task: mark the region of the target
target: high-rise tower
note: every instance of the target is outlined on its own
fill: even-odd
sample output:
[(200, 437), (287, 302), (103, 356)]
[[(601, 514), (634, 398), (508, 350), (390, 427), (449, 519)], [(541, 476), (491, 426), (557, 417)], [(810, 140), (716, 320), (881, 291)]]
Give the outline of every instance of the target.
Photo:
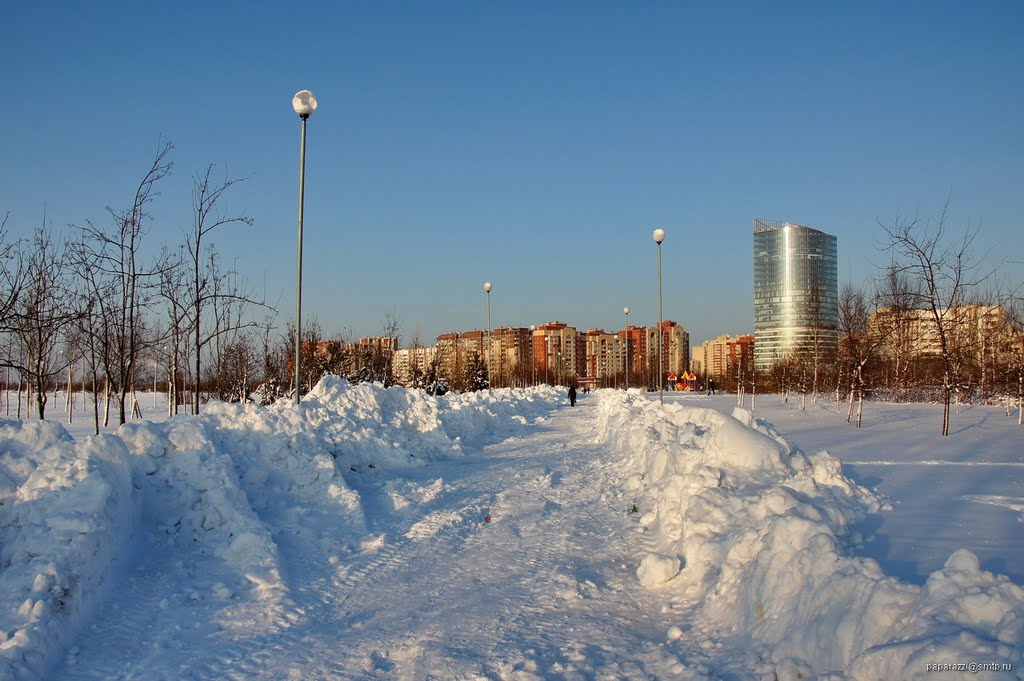
[(777, 363), (812, 359), (817, 352), (820, 358), (836, 351), (838, 336), (837, 247), (836, 237), (811, 228), (786, 222), (755, 219), (753, 239), (755, 341), (754, 346), (754, 359), (757, 370), (767, 370)]

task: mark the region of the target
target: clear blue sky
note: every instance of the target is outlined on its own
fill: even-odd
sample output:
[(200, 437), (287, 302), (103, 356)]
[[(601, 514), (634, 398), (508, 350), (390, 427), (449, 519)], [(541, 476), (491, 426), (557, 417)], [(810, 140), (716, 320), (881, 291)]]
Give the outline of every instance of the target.
[[(254, 227), (229, 227), (216, 237), (217, 247), (280, 305), (282, 320), (293, 316), (299, 122), (289, 103), (295, 91), (309, 87), (321, 102), (308, 127), (303, 317), (316, 315), (327, 329), (375, 335), (387, 310), (398, 313), (406, 341), (417, 324), (427, 339), (442, 331), (486, 326), (484, 281), (491, 280), (493, 324), (527, 325), (557, 319), (582, 327), (622, 328), (622, 306), (632, 307), (631, 322), (650, 323), (657, 317), (655, 226), (665, 227), (665, 316), (686, 326), (694, 344), (720, 333), (752, 330), (751, 219), (764, 216), (812, 226), (838, 236), (841, 280), (863, 281), (874, 272), (880, 228), (898, 212), (935, 214), (950, 195), (952, 226), (982, 225), (980, 249), (1024, 261), (1024, 2), (706, 3), (666, 2), (345, 2), (284, 4), (263, 2), (48, 2), (7, 4), (0, 46), (5, 94), (0, 112), (0, 209), (14, 234), (28, 234), (46, 212), (54, 227), (106, 219), (105, 207), (126, 208), (162, 134), (174, 142), (175, 171), (154, 205), (150, 244), (175, 241), (190, 219), (190, 177), (211, 162), (251, 178), (228, 197), (228, 208), (253, 217)], [(1010, 279), (1024, 280), (1024, 265), (1007, 265)]]

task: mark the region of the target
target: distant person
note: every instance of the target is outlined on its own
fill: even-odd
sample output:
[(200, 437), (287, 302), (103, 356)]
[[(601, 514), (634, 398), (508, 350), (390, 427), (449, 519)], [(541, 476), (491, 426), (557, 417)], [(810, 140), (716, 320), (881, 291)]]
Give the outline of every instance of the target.
[(709, 380), (708, 387), (708, 395), (714, 395), (716, 394), (715, 389), (715, 384), (714, 380)]
[(570, 405), (574, 407), (576, 402), (577, 394), (575, 387), (571, 386), (568, 391), (568, 396), (570, 403)]

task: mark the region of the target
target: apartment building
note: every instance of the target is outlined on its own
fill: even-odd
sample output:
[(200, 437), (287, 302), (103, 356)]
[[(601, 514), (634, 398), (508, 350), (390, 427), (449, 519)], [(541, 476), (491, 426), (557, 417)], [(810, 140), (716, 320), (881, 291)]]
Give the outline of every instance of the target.
[[(533, 354), (533, 337), (530, 329), (523, 327), (503, 327), (491, 330), (490, 357), (492, 378), (490, 383), (496, 387), (518, 386), (527, 385), (532, 378), (531, 358)], [(485, 362), (489, 359), (485, 356)]]
[(433, 363), (437, 353), (436, 345), (430, 347), (408, 348), (396, 350), (393, 357), (393, 370), (397, 383), (406, 386), (414, 386), (416, 376), (422, 376), (429, 366)]
[(584, 375), (590, 384), (597, 387), (609, 387), (616, 381), (622, 380), (622, 375), (625, 362), (624, 344), (617, 333), (609, 333), (600, 329), (589, 329), (582, 334), (584, 362)]
[(533, 332), (533, 359), (538, 382), (551, 383), (567, 383), (585, 373), (582, 338), (576, 328), (558, 321), (552, 321), (537, 327)]
[(752, 373), (754, 365), (755, 336), (751, 334), (732, 336), (724, 334), (713, 340), (706, 341), (695, 349), (696, 353), (694, 364), (699, 364), (704, 375), (720, 379), (726, 376), (732, 376), (736, 374), (737, 366), (742, 364), (742, 371), (746, 374)]
[(488, 333), (484, 330), (473, 330), (462, 332), (451, 332), (439, 335), (436, 339), (437, 353), (441, 356), (440, 360), (445, 376), (452, 380), (456, 380), (464, 375), (467, 363), (472, 362), (477, 356), (482, 361), (486, 361), (485, 345)]
[[(689, 333), (677, 322), (667, 320), (662, 322), (661, 337), (663, 352), (663, 373), (680, 375), (688, 370), (689, 364)], [(650, 347), (657, 348), (657, 327), (652, 327), (653, 335)]]
[[(583, 332), (563, 322), (551, 321), (533, 328), (507, 327), (493, 329), (489, 336), (486, 330), (444, 333), (437, 337), (436, 355), (449, 379), (463, 376), (467, 363), (478, 357), (485, 364), (489, 363), (494, 387), (525, 385), (536, 383), (563, 384), (575, 382), (598, 386), (625, 385), (627, 357), (629, 366), (629, 385), (657, 385), (659, 327), (629, 326), (615, 333), (593, 328)], [(661, 328), (660, 340), (663, 350), (663, 375), (683, 373), (689, 368), (689, 333), (675, 321), (664, 321)], [(406, 359), (396, 357), (396, 366), (404, 367)]]
[[(900, 355), (904, 357), (936, 358), (942, 355), (941, 340), (932, 310), (923, 309), (901, 310), (882, 308), (868, 316), (868, 331), (881, 339), (880, 351), (890, 358)], [(953, 307), (939, 312), (949, 331), (947, 338), (950, 351), (963, 352), (975, 360), (980, 360), (982, 353), (997, 353), (994, 341), (1006, 323), (1005, 310), (1000, 306), (978, 304)]]
[(630, 385), (639, 386), (642, 382), (642, 377), (648, 374), (649, 336), (645, 327), (633, 326), (631, 325), (616, 333), (623, 346), (623, 359), (628, 365), (628, 381)]

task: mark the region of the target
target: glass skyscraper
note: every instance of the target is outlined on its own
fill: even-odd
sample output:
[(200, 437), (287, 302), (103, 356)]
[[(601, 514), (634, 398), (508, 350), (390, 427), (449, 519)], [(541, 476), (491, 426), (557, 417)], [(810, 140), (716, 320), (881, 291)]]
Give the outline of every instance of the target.
[(837, 237), (808, 227), (785, 222), (755, 219), (753, 239), (755, 340), (754, 357), (756, 370), (766, 370), (779, 363), (811, 359), (817, 351), (820, 357), (836, 351), (838, 336)]

